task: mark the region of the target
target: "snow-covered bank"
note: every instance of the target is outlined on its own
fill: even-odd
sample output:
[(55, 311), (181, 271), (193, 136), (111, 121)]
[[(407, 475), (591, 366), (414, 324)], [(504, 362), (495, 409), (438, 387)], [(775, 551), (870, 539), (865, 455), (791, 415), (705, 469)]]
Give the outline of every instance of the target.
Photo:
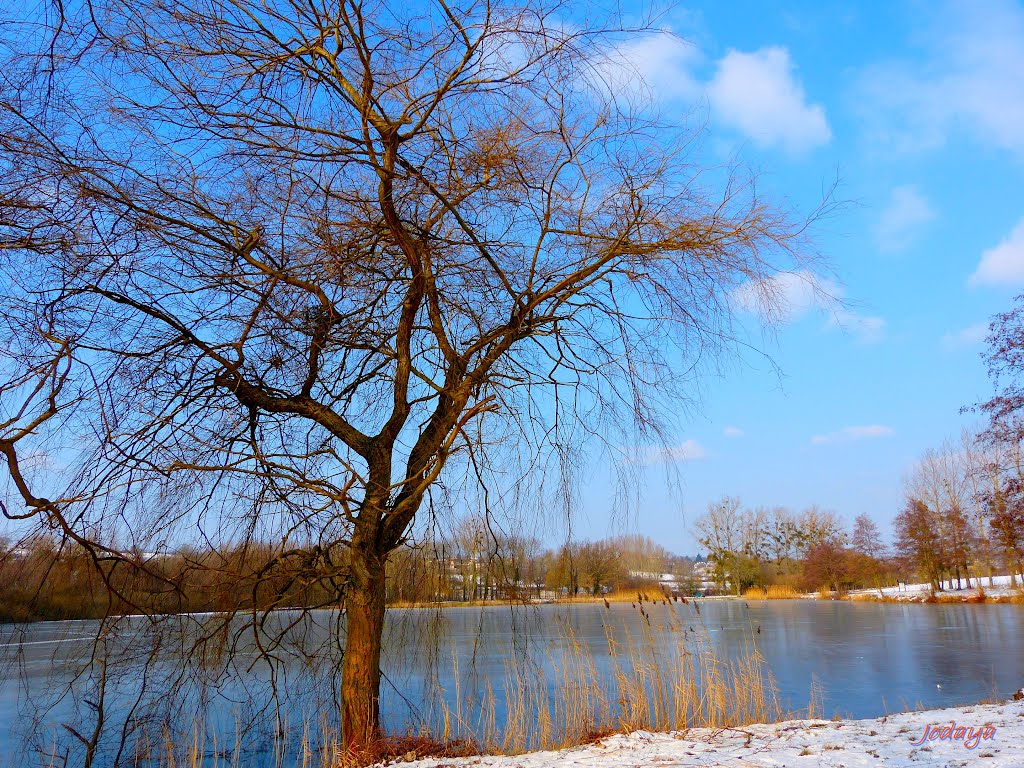
[[(471, 766), (503, 768), (562, 768), (569, 765), (585, 768), (648, 768), (652, 766), (689, 766), (711, 768), (715, 766), (778, 767), (822, 766), (849, 768), (880, 765), (960, 768), (974, 764), (1000, 768), (1019, 768), (1024, 765), (1024, 699), (1001, 704), (969, 706), (898, 714), (876, 719), (839, 721), (801, 720), (724, 729), (698, 729), (662, 734), (643, 732), (608, 737), (590, 745), (554, 752), (538, 752), (515, 756), (487, 756), (453, 759), (426, 759), (407, 764), (411, 768), (429, 768)], [(934, 739), (921, 738), (935, 733)]]
[[(937, 599), (942, 602), (958, 600), (968, 602), (981, 601), (982, 596), (991, 601), (1005, 601), (1020, 598), (1024, 585), (1024, 577), (1017, 575), (1012, 581), (1009, 574), (991, 577), (963, 578), (959, 583), (955, 580), (943, 582), (942, 586), (944, 591), (936, 593)], [(929, 583), (903, 584), (898, 586), (879, 589), (871, 589), (855, 590), (848, 593), (848, 598), (854, 600), (873, 600), (878, 599), (901, 602), (923, 602), (932, 595), (932, 587)]]

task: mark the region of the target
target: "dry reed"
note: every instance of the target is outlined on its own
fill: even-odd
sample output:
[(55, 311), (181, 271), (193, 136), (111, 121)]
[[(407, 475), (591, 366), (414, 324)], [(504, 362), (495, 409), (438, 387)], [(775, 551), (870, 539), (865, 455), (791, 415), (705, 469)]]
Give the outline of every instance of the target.
[(751, 587), (743, 595), (744, 599), (751, 600), (800, 599), (803, 595), (792, 587), (788, 585), (777, 585), (770, 585), (765, 588), (759, 587)]
[(777, 720), (783, 715), (771, 675), (752, 641), (746, 651), (731, 659), (719, 658), (707, 632), (684, 625), (672, 605), (639, 608), (631, 628), (605, 623), (606, 656), (579, 641), (570, 625), (563, 626), (561, 636), (550, 641), (541, 662), (513, 654), (506, 656), (504, 682), (505, 722), (500, 728), (495, 720), (493, 695), (483, 697), (476, 707), (467, 708), (457, 695), (458, 712), (440, 702), (447, 728), (444, 735), (476, 740), (483, 750), (512, 754), (534, 749), (558, 749), (590, 741), (597, 734), (642, 730), (666, 731), (696, 727), (726, 727)]

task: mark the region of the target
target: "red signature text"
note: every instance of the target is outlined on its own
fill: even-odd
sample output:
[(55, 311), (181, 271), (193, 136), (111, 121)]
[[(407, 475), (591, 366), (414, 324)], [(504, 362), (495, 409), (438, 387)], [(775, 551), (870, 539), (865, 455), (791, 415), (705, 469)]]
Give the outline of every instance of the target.
[(962, 746), (973, 751), (981, 741), (994, 739), (997, 729), (991, 725), (972, 727), (957, 725), (954, 720), (947, 726), (926, 726), (924, 731), (918, 740), (911, 742), (911, 746), (918, 746), (923, 744), (927, 741), (945, 740), (962, 742)]

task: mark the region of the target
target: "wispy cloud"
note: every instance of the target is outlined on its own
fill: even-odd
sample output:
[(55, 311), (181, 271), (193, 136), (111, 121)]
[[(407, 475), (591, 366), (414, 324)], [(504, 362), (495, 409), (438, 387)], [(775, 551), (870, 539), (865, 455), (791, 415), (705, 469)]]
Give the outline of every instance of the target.
[(790, 324), (815, 311), (826, 315), (826, 327), (840, 329), (851, 334), (861, 343), (872, 344), (882, 340), (886, 324), (882, 317), (863, 315), (841, 305), (843, 290), (835, 283), (805, 270), (791, 272), (783, 272), (758, 280), (748, 282), (733, 291), (731, 298), (738, 310), (759, 315), (764, 322)]
[(832, 433), (816, 435), (811, 438), (811, 442), (815, 445), (837, 443), (843, 443), (866, 439), (880, 438), (894, 435), (894, 430), (888, 426), (878, 425), (867, 425), (865, 426), (849, 426)]
[(885, 251), (894, 252), (905, 250), (920, 234), (925, 225), (935, 218), (935, 213), (928, 201), (914, 185), (902, 185), (891, 190), (886, 206), (882, 211), (878, 223), (876, 233), (880, 248)]
[(793, 322), (813, 310), (825, 308), (835, 304), (841, 294), (840, 288), (832, 282), (806, 270), (782, 272), (741, 285), (732, 294), (733, 301), (740, 310), (759, 315), (765, 320), (772, 322)]
[(987, 323), (978, 323), (957, 331), (945, 334), (942, 338), (942, 345), (947, 348), (952, 349), (974, 346), (983, 342), (988, 332), (988, 327)]
[(945, 2), (931, 7), (917, 31), (916, 41), (923, 41), (923, 57), (878, 63), (863, 72), (854, 99), (863, 115), (873, 140), (907, 152), (941, 145), (953, 131), (964, 131), (989, 146), (1002, 147), (1024, 157), (1024, 87), (1024, 10), (1017, 3), (997, 1), (986, 3)]
[(745, 436), (744, 430), (734, 426), (726, 426), (723, 431), (723, 434), (727, 437), (733, 438)]
[(704, 88), (691, 72), (703, 59), (697, 46), (666, 30), (633, 38), (607, 51), (598, 68), (613, 93), (647, 101), (669, 102), (673, 101), (696, 102), (703, 94)]
[(1017, 285), (1024, 284), (1024, 217), (1016, 225), (1009, 235), (992, 248), (983, 253), (977, 268), (968, 281), (970, 285)]

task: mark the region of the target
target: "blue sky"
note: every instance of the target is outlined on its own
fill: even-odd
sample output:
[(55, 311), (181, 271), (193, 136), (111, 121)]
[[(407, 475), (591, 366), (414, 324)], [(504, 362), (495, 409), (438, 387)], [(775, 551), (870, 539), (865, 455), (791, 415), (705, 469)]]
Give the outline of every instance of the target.
[[(815, 243), (832, 269), (823, 286), (843, 301), (830, 306), (815, 298), (804, 280), (780, 275), (779, 288), (790, 298), (785, 320), (774, 334), (756, 340), (781, 369), (781, 374), (753, 353), (728, 362), (722, 376), (702, 379), (699, 407), (680, 423), (673, 458), (645, 467), (642, 498), (625, 525), (679, 552), (696, 551), (690, 525), (711, 501), (729, 493), (750, 505), (825, 506), (849, 521), (866, 511), (886, 530), (902, 502), (903, 478), (922, 452), (978, 420), (958, 410), (990, 395), (981, 354), (987, 321), (1024, 289), (1024, 5), (1014, 2), (931, 3), (698, 2), (670, 11), (657, 21), (669, 34), (640, 35), (628, 45), (629, 60), (643, 74), (667, 117), (707, 119), (706, 152), (722, 160), (734, 157), (760, 172), (760, 186), (770, 195), (808, 212), (838, 176), (841, 209), (815, 228)], [(608, 516), (607, 468), (595, 462), (586, 479), (576, 535), (601, 536), (624, 527)], [(683, 481), (677, 490), (667, 479), (677, 469)]]

